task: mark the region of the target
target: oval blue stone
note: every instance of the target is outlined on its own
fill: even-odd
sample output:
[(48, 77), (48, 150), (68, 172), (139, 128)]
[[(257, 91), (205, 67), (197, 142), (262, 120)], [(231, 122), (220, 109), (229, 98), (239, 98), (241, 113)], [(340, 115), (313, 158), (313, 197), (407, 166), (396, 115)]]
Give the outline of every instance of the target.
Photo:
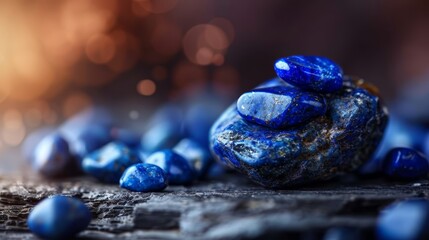
[(314, 93), (302, 91), (296, 88), (281, 86), (258, 89), (242, 94), (237, 102), (237, 110), (241, 117), (250, 122), (273, 128), (283, 128), (289, 126), (296, 125), (305, 122), (318, 116), (324, 115), (326, 113), (327, 107), (325, 100), (321, 95)]
[(384, 240), (408, 240), (429, 239), (429, 201), (422, 199), (411, 199), (396, 203), (395, 203), (382, 210), (382, 212), (377, 221), (376, 227), (377, 239)]
[(394, 148), (387, 154), (382, 167), (385, 174), (390, 177), (402, 180), (411, 180), (421, 178), (426, 176), (429, 172), (429, 163), (425, 156), (418, 152), (412, 149), (408, 148)]
[(317, 92), (327, 93), (334, 92), (342, 88), (343, 80), (342, 69), (335, 63), (329, 59), (323, 57), (311, 56), (289, 56), (291, 57), (282, 58), (276, 61), (274, 65), (275, 71), (280, 78), (289, 83), (300, 88)]
[(98, 150), (88, 155), (82, 162), (82, 169), (88, 174), (96, 178), (100, 181), (107, 183), (115, 183), (117, 184), (122, 175), (126, 168), (127, 168), (134, 164), (141, 163), (141, 161), (137, 153), (132, 150), (122, 143), (116, 142), (112, 142)]
[(158, 166), (165, 171), (168, 178), (169, 183), (175, 185), (190, 184), (194, 180), (196, 173), (192, 167), (184, 157), (177, 153), (172, 150), (167, 149), (167, 150), (158, 151), (149, 156), (145, 161), (145, 163), (157, 165)]
[(44, 239), (70, 239), (80, 232), (86, 229), (90, 222), (91, 218), (91, 214), (87, 206), (81, 201), (75, 198), (58, 195), (45, 199), (37, 204), (29, 214), (27, 222), (29, 229), (38, 236)]
[(69, 163), (73, 160), (69, 151), (69, 145), (60, 134), (54, 133), (43, 138), (41, 142), (37, 145), (34, 151), (32, 159), (32, 165), (34, 170), (46, 177), (58, 177), (67, 173), (67, 169), (70, 165)]
[(159, 167), (155, 165), (151, 164), (139, 163), (127, 168), (120, 179), (120, 187), (136, 192), (144, 192), (161, 191), (167, 187), (167, 177), (164, 171)]
[(189, 138), (185, 138), (180, 141), (173, 149), (173, 151), (184, 157), (189, 163), (193, 168), (195, 172), (199, 178), (203, 178), (212, 164), (213, 163), (213, 159), (210, 153), (197, 142)]

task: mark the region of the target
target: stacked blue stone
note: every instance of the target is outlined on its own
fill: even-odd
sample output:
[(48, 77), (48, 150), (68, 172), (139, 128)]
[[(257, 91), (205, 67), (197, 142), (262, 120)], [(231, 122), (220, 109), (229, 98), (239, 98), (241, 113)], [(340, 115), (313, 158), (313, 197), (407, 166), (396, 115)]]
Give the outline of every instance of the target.
[(384, 240), (412, 240), (429, 239), (429, 201), (424, 199), (409, 199), (390, 205), (382, 210), (380, 215), (377, 220), (376, 229), (377, 239)]
[(289, 83), (302, 89), (323, 93), (328, 93), (335, 92), (341, 89), (343, 84), (343, 76), (342, 69), (334, 62), (328, 58), (315, 56), (292, 56), (278, 59), (274, 65), (274, 70), (280, 78)]
[(166, 174), (162, 168), (152, 164), (140, 163), (132, 166), (126, 169), (121, 178), (119, 183), (120, 187), (136, 192), (146, 192), (161, 191), (167, 187), (168, 183), (168, 179)]
[(275, 86), (277, 87), (261, 88), (250, 91), (241, 95), (237, 102), (237, 110), (241, 117), (250, 122), (273, 128), (283, 128), (304, 123), (316, 117), (324, 115), (327, 109), (326, 103), (324, 97), (318, 94), (301, 90), (296, 88), (283, 86)]
[(66, 175), (68, 170), (69, 164), (72, 158), (70, 153), (68, 144), (61, 135), (57, 133), (53, 133), (44, 137), (37, 145), (34, 151), (32, 159), (32, 166), (35, 171), (46, 177), (57, 177), (61, 176)]
[(412, 149), (408, 148), (395, 148), (390, 150), (384, 159), (382, 168), (384, 172), (387, 176), (395, 179), (404, 180), (412, 180), (427, 177), (429, 170), (429, 163), (427, 158), (421, 153)]
[(27, 223), (30, 230), (36, 235), (43, 239), (72, 239), (80, 232), (87, 228), (91, 219), (91, 214), (87, 206), (78, 199), (59, 195), (56, 195), (43, 200), (32, 209), (28, 217)]
[(266, 187), (279, 188), (329, 179), (343, 173), (355, 170), (372, 155), (382, 136), (387, 120), (387, 110), (382, 104), (377, 94), (362, 81), (358, 82), (351, 78), (343, 78), (341, 68), (330, 60), (320, 57), (293, 56), (276, 61), (275, 68), (280, 78), (267, 81), (251, 91), (242, 95), (238, 101), (224, 112), (212, 127), (210, 136), (211, 150), (217, 160), (247, 175), (251, 180)]
[(112, 183), (117, 184), (122, 175), (126, 168), (138, 163), (142, 163), (137, 153), (133, 150), (128, 147), (124, 144), (120, 142), (113, 142), (106, 145), (100, 149), (89, 154), (82, 162), (82, 167), (85, 172), (90, 175), (96, 178), (100, 181), (106, 183)]
[(161, 151), (156, 152), (149, 156), (145, 161), (145, 163), (152, 164), (157, 166), (164, 170), (167, 176), (169, 183), (173, 185), (186, 185), (190, 184), (194, 181), (196, 177), (196, 173), (189, 162), (181, 155), (170, 149), (166, 149)]

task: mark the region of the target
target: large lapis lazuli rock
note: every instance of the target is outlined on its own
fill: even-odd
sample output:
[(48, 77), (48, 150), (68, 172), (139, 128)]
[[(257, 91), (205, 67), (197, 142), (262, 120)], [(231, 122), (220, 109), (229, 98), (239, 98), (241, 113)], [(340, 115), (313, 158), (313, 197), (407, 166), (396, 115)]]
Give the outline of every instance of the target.
[(315, 93), (303, 91), (297, 88), (282, 86), (275, 86), (277, 87), (262, 88), (247, 92), (241, 95), (237, 102), (237, 111), (244, 119), (250, 122), (273, 128), (282, 128), (302, 123), (318, 116), (324, 115), (327, 109), (324, 97)]
[(328, 93), (337, 91), (342, 88), (343, 80), (342, 69), (334, 62), (328, 58), (315, 56), (291, 56), (277, 60), (274, 65), (274, 70), (280, 78), (289, 83), (300, 88), (323, 93)]
[[(369, 159), (381, 139), (387, 120), (387, 111), (380, 102), (380, 99), (363, 88), (357, 87), (351, 79), (346, 79), (341, 89), (334, 94), (326, 95), (327, 113), (306, 123), (284, 129), (274, 129), (250, 123), (242, 118), (238, 113), (235, 104), (225, 111), (212, 127), (210, 137), (212, 154), (221, 162), (247, 175), (252, 180), (264, 186), (272, 188), (279, 188), (329, 179), (342, 173), (355, 170), (365, 161)], [(289, 86), (283, 80), (275, 79), (265, 83), (259, 87), (276, 86)]]

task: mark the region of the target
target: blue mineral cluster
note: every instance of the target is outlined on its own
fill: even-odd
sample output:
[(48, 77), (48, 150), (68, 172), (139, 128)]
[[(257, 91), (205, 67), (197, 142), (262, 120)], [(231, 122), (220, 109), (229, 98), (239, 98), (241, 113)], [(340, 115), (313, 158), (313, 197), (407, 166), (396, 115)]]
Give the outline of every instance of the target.
[(53, 196), (45, 199), (38, 203), (31, 211), (28, 217), (27, 223), (30, 230), (36, 235), (43, 239), (71, 239), (80, 232), (86, 229), (90, 222), (91, 218), (91, 214), (87, 206), (83, 202), (78, 199), (70, 197), (58, 195)]
[[(292, 56), (278, 60), (275, 64), (275, 69), (280, 78), (267, 81), (252, 91), (243, 94), (238, 101), (226, 110), (212, 127), (210, 139), (212, 152), (220, 162), (245, 174), (253, 181), (269, 188), (279, 188), (330, 179), (342, 173), (354, 171), (372, 155), (382, 137), (387, 120), (387, 110), (382, 104), (379, 97), (359, 79), (343, 77), (341, 68), (330, 60), (320, 57)], [(294, 89), (280, 91), (272, 89)]]
[[(103, 183), (110, 184), (118, 184), (123, 188), (133, 191), (161, 191), (169, 185), (188, 185), (200, 180), (220, 175), (223, 170), (210, 154), (208, 141), (209, 129), (223, 108), (213, 101), (213, 97), (198, 98), (182, 105), (175, 103), (169, 103), (161, 107), (146, 124), (146, 129), (142, 135), (123, 127), (118, 127), (114, 122), (110, 113), (105, 108), (92, 108), (84, 111), (69, 119), (57, 128), (40, 129), (29, 136), (23, 147), (23, 152), (30, 162), (36, 172), (47, 178), (72, 176), (84, 173)], [(200, 114), (203, 109), (208, 114)]]

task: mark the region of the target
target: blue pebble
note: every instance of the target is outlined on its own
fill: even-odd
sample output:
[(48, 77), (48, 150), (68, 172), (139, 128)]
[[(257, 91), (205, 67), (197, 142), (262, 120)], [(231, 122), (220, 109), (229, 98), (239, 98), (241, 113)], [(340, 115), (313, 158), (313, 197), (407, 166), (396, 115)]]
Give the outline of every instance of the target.
[(103, 146), (112, 140), (111, 132), (112, 124), (112, 118), (108, 112), (101, 108), (92, 108), (79, 113), (66, 121), (65, 123), (60, 126), (59, 131), (70, 144), (70, 151), (80, 163), (85, 156)]
[(141, 163), (141, 161), (137, 153), (132, 150), (122, 143), (116, 142), (112, 142), (98, 150), (88, 155), (82, 162), (82, 169), (88, 174), (96, 178), (100, 181), (106, 183), (115, 183), (117, 184), (122, 175), (126, 168), (127, 168), (134, 164)]
[(191, 166), (186, 159), (177, 153), (172, 150), (167, 149), (167, 150), (158, 151), (149, 156), (145, 161), (145, 163), (153, 164), (158, 166), (165, 171), (168, 178), (169, 183), (173, 185), (186, 185), (192, 183), (195, 177), (195, 173)]
[(33, 208), (28, 217), (27, 223), (30, 230), (39, 237), (45, 239), (68, 239), (72, 238), (80, 232), (87, 228), (91, 219), (91, 214), (87, 206), (81, 201), (75, 198), (58, 195), (56, 195), (43, 200)]
[(302, 91), (298, 89), (284, 86), (276, 86), (276, 87), (257, 89), (247, 92), (240, 96), (237, 102), (237, 110), (241, 117), (250, 122), (273, 128), (283, 128), (303, 123), (308, 121), (314, 118), (325, 114), (327, 110), (325, 99), (320, 95), (314, 93)]
[(289, 83), (300, 88), (317, 92), (328, 93), (337, 91), (341, 89), (343, 84), (343, 80), (342, 69), (335, 63), (329, 59), (323, 57), (309, 56), (289, 56), (291, 57), (282, 58), (276, 61), (274, 67), (275, 71), (280, 78)]
[(429, 201), (422, 199), (411, 199), (390, 205), (382, 211), (377, 221), (376, 227), (377, 239), (384, 240), (412, 240), (429, 239)]
[(30, 133), (25, 139), (22, 145), (21, 149), (24, 156), (30, 163), (33, 161), (34, 157), (34, 153), (37, 146), (40, 141), (47, 136), (53, 133), (55, 133), (56, 129), (52, 127), (44, 127), (42, 128), (36, 129), (35, 131)]
[(190, 139), (183, 139), (172, 149), (177, 153), (185, 158), (194, 169), (196, 173), (199, 178), (203, 178), (207, 172), (210, 166), (213, 162), (213, 159), (208, 151), (196, 142)]
[(186, 104), (186, 109), (184, 117), (184, 129), (186, 137), (191, 139), (195, 141), (202, 147), (209, 151), (209, 132), (211, 127), (217, 118), (222, 112), (229, 104), (229, 102), (226, 103), (225, 99), (208, 92), (204, 92), (204, 96), (197, 96), (190, 98)]
[(146, 130), (142, 137), (141, 142), (142, 148), (144, 152), (151, 153), (164, 149), (168, 148), (172, 148), (179, 140), (183, 138), (184, 134), (183, 117), (183, 112), (181, 108), (176, 105), (172, 104), (167, 104), (159, 109), (153, 116), (149, 121), (146, 127)]
[(166, 175), (164, 171), (159, 167), (152, 164), (140, 163), (132, 166), (126, 169), (119, 181), (120, 187), (136, 192), (144, 192), (161, 191), (167, 187), (168, 180)]
[(60, 134), (56, 133), (44, 137), (41, 141), (36, 147), (34, 151), (34, 155), (32, 158), (32, 163), (33, 169), (42, 175), (46, 177), (58, 177), (64, 175), (68, 172), (68, 168), (72, 159), (69, 150), (69, 145)]
[(385, 174), (390, 177), (397, 179), (404, 180), (409, 180), (418, 179), (427, 176), (429, 172), (429, 163), (426, 157), (420, 153), (412, 149), (406, 148), (394, 148), (387, 154), (384, 160), (382, 168)]

